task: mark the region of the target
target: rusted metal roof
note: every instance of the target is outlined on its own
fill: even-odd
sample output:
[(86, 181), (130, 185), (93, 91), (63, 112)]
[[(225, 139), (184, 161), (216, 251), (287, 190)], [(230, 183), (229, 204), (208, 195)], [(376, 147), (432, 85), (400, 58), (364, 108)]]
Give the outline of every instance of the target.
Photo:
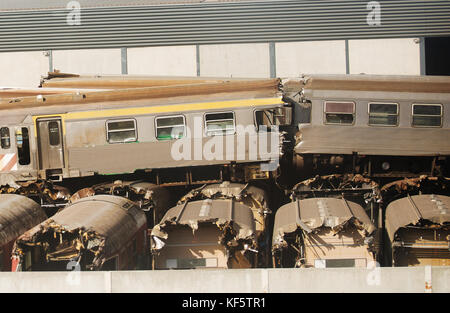
[(0, 194), (0, 247), (20, 236), (25, 232), (43, 221), (47, 218), (42, 208), (35, 202), (27, 197), (13, 194)]
[(425, 195), (417, 195), (405, 197), (394, 201), (387, 206), (386, 213), (386, 230), (391, 241), (394, 241), (396, 232), (401, 228), (410, 225), (416, 225), (423, 220), (436, 224), (441, 225), (445, 223), (450, 223), (450, 197), (442, 195), (429, 194)]
[(231, 222), (234, 230), (236, 231), (236, 240), (250, 238), (255, 232), (255, 224), (252, 211), (248, 206), (238, 203), (232, 199), (226, 200), (216, 200), (208, 199), (201, 201), (187, 202), (183, 204), (175, 206), (166, 213), (160, 223), (153, 228), (151, 235), (166, 239), (167, 235), (163, 229), (168, 225), (185, 225), (189, 226), (194, 230), (198, 229), (198, 224), (204, 222), (216, 223), (218, 225), (223, 225)]
[(268, 203), (267, 204), (268, 197), (267, 193), (263, 189), (247, 184), (232, 183), (227, 181), (219, 184), (210, 184), (193, 190), (186, 195), (180, 200), (180, 204), (186, 201), (190, 201), (192, 199), (204, 199), (208, 198), (212, 199), (221, 198), (229, 199), (234, 198), (239, 201), (240, 201), (249, 196), (259, 203), (261, 207), (267, 209)]
[[(18, 238), (13, 251), (14, 256), (23, 257), (23, 250), (30, 246), (45, 242), (50, 245), (46, 252), (51, 259), (60, 260), (70, 259), (81, 256), (84, 252), (90, 250), (95, 257), (90, 262), (93, 269), (99, 269), (108, 257), (112, 256), (125, 246), (141, 227), (146, 224), (145, 214), (130, 200), (120, 197), (109, 195), (97, 195), (78, 200), (49, 219), (36, 226)], [(69, 247), (62, 249), (47, 242), (57, 235), (62, 239), (71, 241)]]
[(401, 92), (426, 93), (450, 93), (450, 77), (444, 76), (427, 76), (375, 75), (368, 75), (364, 74), (354, 75), (312, 75), (304, 74), (302, 78), (291, 79), (287, 78), (283, 80), (283, 89), (287, 92), (295, 92), (304, 88), (306, 94), (315, 90), (338, 90), (342, 91), (346, 90), (353, 91)]
[(275, 96), (279, 91), (280, 79), (268, 79), (252, 80), (235, 81), (213, 82), (180, 85), (134, 88), (117, 89), (113, 90), (80, 92), (79, 94), (59, 94), (49, 95), (40, 98), (34, 97), (24, 97), (12, 99), (0, 99), (0, 110), (37, 108), (43, 108), (57, 105), (66, 106), (77, 104), (87, 104), (113, 101), (122, 105), (124, 100), (129, 101), (143, 99), (160, 99), (169, 97), (206, 96), (219, 93), (228, 93), (251, 92), (256, 93), (261, 92)]
[(273, 240), (273, 246), (279, 246), (284, 240), (283, 238), (285, 234), (294, 232), (299, 228), (308, 233), (314, 232), (314, 230), (323, 227), (329, 227), (338, 232), (347, 222), (351, 221), (365, 230), (367, 234), (373, 233), (376, 229), (362, 207), (358, 204), (344, 199), (332, 198), (312, 198), (308, 199), (295, 201), (280, 207), (276, 213), (274, 225)]

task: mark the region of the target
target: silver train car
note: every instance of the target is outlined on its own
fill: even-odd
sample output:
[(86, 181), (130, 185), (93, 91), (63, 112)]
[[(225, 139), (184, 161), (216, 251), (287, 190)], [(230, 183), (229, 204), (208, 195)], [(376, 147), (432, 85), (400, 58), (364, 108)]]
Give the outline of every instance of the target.
[(227, 179), (246, 181), (257, 178), (267, 179), (278, 170), (277, 166), (262, 170), (260, 165), (278, 159), (283, 141), (281, 132), (263, 130), (274, 124), (290, 124), (290, 107), (282, 99), (278, 79), (263, 79), (259, 80), (217, 82), (124, 89), (98, 90), (0, 99), (0, 109), (2, 116), (0, 123), (0, 186), (17, 182), (40, 179), (58, 181), (68, 178), (133, 173), (150, 173), (157, 184), (185, 184), (223, 181)]
[(315, 174), (344, 173), (360, 173), (372, 177), (409, 177), (423, 175), (449, 175), (450, 137), (450, 77), (349, 75), (314, 75), (298, 80), (287, 80), (284, 84), (285, 90), (292, 95), (298, 94), (296, 100), (298, 104), (294, 123), (298, 123), (298, 131), (295, 136), (294, 159), (297, 168), (307, 177)]

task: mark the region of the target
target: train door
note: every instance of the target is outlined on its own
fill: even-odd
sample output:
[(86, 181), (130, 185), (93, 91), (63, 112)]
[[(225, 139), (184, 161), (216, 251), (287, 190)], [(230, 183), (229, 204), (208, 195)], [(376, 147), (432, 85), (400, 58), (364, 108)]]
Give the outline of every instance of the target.
[(50, 118), (46, 119), (38, 119), (37, 122), (38, 150), (39, 148), (39, 170), (47, 170), (47, 174), (53, 175), (62, 174), (62, 169), (64, 166), (64, 151), (63, 146), (62, 125), (61, 118)]

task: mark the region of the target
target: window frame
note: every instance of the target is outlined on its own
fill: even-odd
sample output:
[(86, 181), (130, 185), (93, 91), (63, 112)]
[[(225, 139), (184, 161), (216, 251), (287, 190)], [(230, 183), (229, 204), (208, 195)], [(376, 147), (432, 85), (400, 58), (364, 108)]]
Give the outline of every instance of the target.
[[(368, 105), (368, 118), (369, 116), (368, 122), (368, 126), (375, 127), (397, 127), (399, 126), (400, 116), (400, 107), (399, 103), (391, 102), (369, 102)], [(373, 104), (395, 104), (397, 108), (397, 112), (396, 114), (388, 113), (371, 113), (370, 110), (370, 105)], [(370, 123), (370, 119), (371, 115), (380, 116), (393, 116), (393, 115), (397, 116), (397, 121), (395, 125), (379, 124), (372, 124)]]
[[(0, 145), (1, 149), (7, 150), (11, 148), (11, 134), (10, 127), (4, 126), (6, 127), (0, 127)], [(6, 137), (1, 136), (1, 130), (3, 129), (7, 129), (8, 133), (8, 136)], [(9, 143), (8, 146), (4, 145), (3, 144), (3, 140), (4, 138), (8, 138)]]
[[(411, 127), (424, 128), (442, 128), (443, 126), (444, 108), (443, 104), (437, 104), (439, 103), (434, 104), (428, 103), (412, 103), (411, 108)], [(414, 114), (414, 107), (415, 105), (426, 106), (438, 106), (441, 108), (440, 117), (440, 125), (438, 126), (418, 125), (414, 125), (414, 116), (430, 116), (435, 117), (439, 115), (432, 115), (418, 114)]]
[(164, 128), (180, 126), (182, 125), (177, 125), (158, 127), (157, 123), (158, 119), (171, 118), (178, 117), (182, 117), (183, 119), (183, 125), (184, 129), (183, 132), (183, 136), (182, 138), (185, 138), (186, 136), (186, 128), (187, 130), (186, 117), (182, 114), (178, 114), (176, 115), (171, 115), (159, 116), (155, 116), (154, 121), (155, 133), (155, 137), (157, 141), (165, 141), (176, 140), (181, 139), (181, 138), (162, 139), (158, 139), (158, 129), (160, 128)]
[[(219, 111), (217, 112), (205, 112), (203, 117), (204, 119), (204, 132), (205, 136), (209, 137), (216, 136), (220, 136), (235, 135), (236, 133), (236, 115), (234, 111)], [(222, 131), (222, 134), (208, 134), (208, 130), (206, 116), (210, 114), (225, 114), (227, 113), (232, 113), (233, 115), (233, 133), (223, 133)], [(216, 121), (227, 121), (227, 119), (222, 119), (220, 120), (213, 120)]]
[[(135, 118), (128, 118), (124, 119), (114, 119), (106, 120), (106, 142), (110, 144), (138, 142), (138, 139), (137, 122)], [(135, 140), (131, 141), (110, 141), (110, 132), (118, 132), (131, 131), (129, 130), (134, 130), (135, 134)], [(133, 121), (134, 125), (134, 128), (132, 129), (110, 130), (109, 129), (109, 123), (120, 122), (125, 122), (127, 121)]]
[[(323, 103), (323, 121), (324, 125), (328, 125), (347, 126), (353, 126), (355, 125), (356, 117), (356, 102), (354, 101), (350, 101), (330, 100), (325, 100)], [(347, 124), (339, 123), (335, 123), (329, 122), (328, 123), (326, 114), (346, 114), (350, 115), (350, 113), (346, 112), (335, 112), (331, 113), (326, 111), (326, 105), (328, 102), (347, 103), (352, 103), (353, 105), (353, 113), (351, 114), (353, 118), (352, 123), (345, 123)]]

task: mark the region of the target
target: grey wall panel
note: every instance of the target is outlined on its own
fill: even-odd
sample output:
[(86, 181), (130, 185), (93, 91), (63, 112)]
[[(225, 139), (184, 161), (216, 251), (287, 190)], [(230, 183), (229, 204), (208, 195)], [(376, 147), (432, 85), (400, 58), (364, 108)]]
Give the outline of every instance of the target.
[(0, 51), (14, 51), (129, 47), (237, 43), (278, 42), (316, 40), (445, 36), (450, 36), (450, 1), (410, 1), (400, 0), (378, 1), (381, 5), (381, 26), (369, 26), (366, 19), (371, 10), (367, 9), (368, 1), (282, 1), (273, 1), (213, 3), (174, 5), (156, 5), (129, 7), (80, 8), (80, 25), (68, 25), (67, 18), (70, 10), (0, 11)]

